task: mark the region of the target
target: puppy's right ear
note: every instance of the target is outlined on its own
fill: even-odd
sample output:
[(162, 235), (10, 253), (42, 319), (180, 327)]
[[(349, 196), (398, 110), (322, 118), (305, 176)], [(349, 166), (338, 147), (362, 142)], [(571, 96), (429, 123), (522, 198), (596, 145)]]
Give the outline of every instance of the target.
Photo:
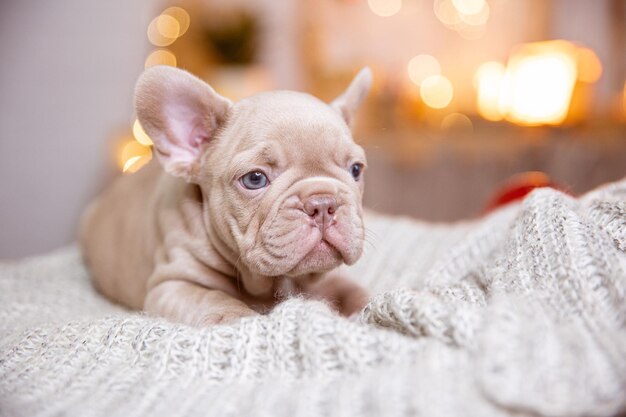
[(354, 78), (346, 91), (334, 100), (330, 105), (340, 113), (348, 126), (352, 127), (357, 110), (368, 94), (372, 84), (372, 70), (368, 67), (364, 67)]
[(135, 109), (139, 122), (154, 143), (157, 155), (165, 170), (173, 175), (192, 181), (198, 172), (200, 157), (220, 126), (225, 122), (232, 104), (231, 101), (217, 94), (209, 85), (187, 72), (173, 67), (165, 66), (156, 66), (145, 71), (138, 80), (135, 91)]

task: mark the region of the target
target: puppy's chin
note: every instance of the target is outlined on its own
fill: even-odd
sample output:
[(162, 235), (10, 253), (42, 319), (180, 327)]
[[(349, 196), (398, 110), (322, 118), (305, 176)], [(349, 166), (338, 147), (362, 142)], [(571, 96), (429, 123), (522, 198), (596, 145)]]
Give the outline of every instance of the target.
[(337, 267), (342, 264), (344, 260), (341, 252), (325, 240), (320, 240), (304, 257), (294, 268), (284, 275), (291, 277), (295, 277), (315, 273), (325, 273)]

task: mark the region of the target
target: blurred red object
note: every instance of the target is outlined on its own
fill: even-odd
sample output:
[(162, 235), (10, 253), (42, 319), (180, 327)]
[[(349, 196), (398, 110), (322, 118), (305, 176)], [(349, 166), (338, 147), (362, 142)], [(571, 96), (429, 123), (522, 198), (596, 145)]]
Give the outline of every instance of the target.
[(483, 214), (489, 213), (495, 209), (515, 201), (523, 199), (528, 193), (537, 188), (550, 187), (566, 193), (571, 194), (566, 188), (553, 182), (545, 173), (536, 171), (531, 171), (514, 175), (504, 182), (504, 183), (492, 196), (486, 206)]

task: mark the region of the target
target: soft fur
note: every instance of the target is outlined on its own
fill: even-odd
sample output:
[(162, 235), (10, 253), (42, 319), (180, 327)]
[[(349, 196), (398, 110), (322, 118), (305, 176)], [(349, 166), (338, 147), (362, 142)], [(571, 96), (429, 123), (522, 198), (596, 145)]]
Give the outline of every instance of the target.
[[(177, 321), (199, 326), (228, 321), (265, 311), (283, 298), (294, 293), (327, 298), (345, 315), (361, 309), (366, 300), (366, 293), (353, 283), (332, 272), (324, 280), (319, 278), (343, 263), (352, 264), (361, 256), (364, 234), (361, 203), (364, 178), (355, 179), (351, 173), (352, 164), (366, 164), (364, 150), (353, 141), (350, 129), (356, 110), (370, 89), (371, 75), (369, 69), (362, 70), (342, 95), (329, 105), (307, 94), (285, 91), (262, 93), (234, 103), (219, 95), (207, 84), (184, 71), (169, 67), (156, 67), (146, 71), (137, 83), (135, 104), (139, 121), (153, 140), (160, 165), (153, 162), (136, 174), (122, 177), (90, 206), (84, 216), (81, 229), (81, 247), (96, 286), (108, 297), (135, 309), (142, 309)], [(253, 171), (265, 172), (270, 185), (258, 190), (247, 189), (242, 183), (242, 176)]]

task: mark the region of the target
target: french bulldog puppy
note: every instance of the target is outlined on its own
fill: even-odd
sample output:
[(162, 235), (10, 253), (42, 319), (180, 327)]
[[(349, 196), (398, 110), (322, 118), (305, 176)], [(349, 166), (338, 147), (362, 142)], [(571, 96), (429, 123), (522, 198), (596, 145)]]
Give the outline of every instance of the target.
[(360, 310), (368, 299), (365, 291), (351, 281), (332, 272), (338, 265), (356, 263), (362, 252), (364, 233), (361, 204), (366, 157), (362, 148), (354, 143), (350, 130), (356, 111), (371, 86), (371, 72), (367, 67), (358, 74), (344, 93), (329, 105), (309, 95), (290, 91), (275, 91), (258, 94), (234, 103), (216, 93), (208, 84), (182, 70), (170, 67), (154, 67), (144, 72), (136, 85), (135, 106), (139, 121), (153, 141), (159, 165), (153, 161), (136, 174), (122, 177), (88, 207), (81, 222), (80, 237), (82, 252), (97, 288), (115, 302), (197, 327), (227, 322), (266, 311), (286, 296), (294, 294), (328, 299), (346, 316)]

